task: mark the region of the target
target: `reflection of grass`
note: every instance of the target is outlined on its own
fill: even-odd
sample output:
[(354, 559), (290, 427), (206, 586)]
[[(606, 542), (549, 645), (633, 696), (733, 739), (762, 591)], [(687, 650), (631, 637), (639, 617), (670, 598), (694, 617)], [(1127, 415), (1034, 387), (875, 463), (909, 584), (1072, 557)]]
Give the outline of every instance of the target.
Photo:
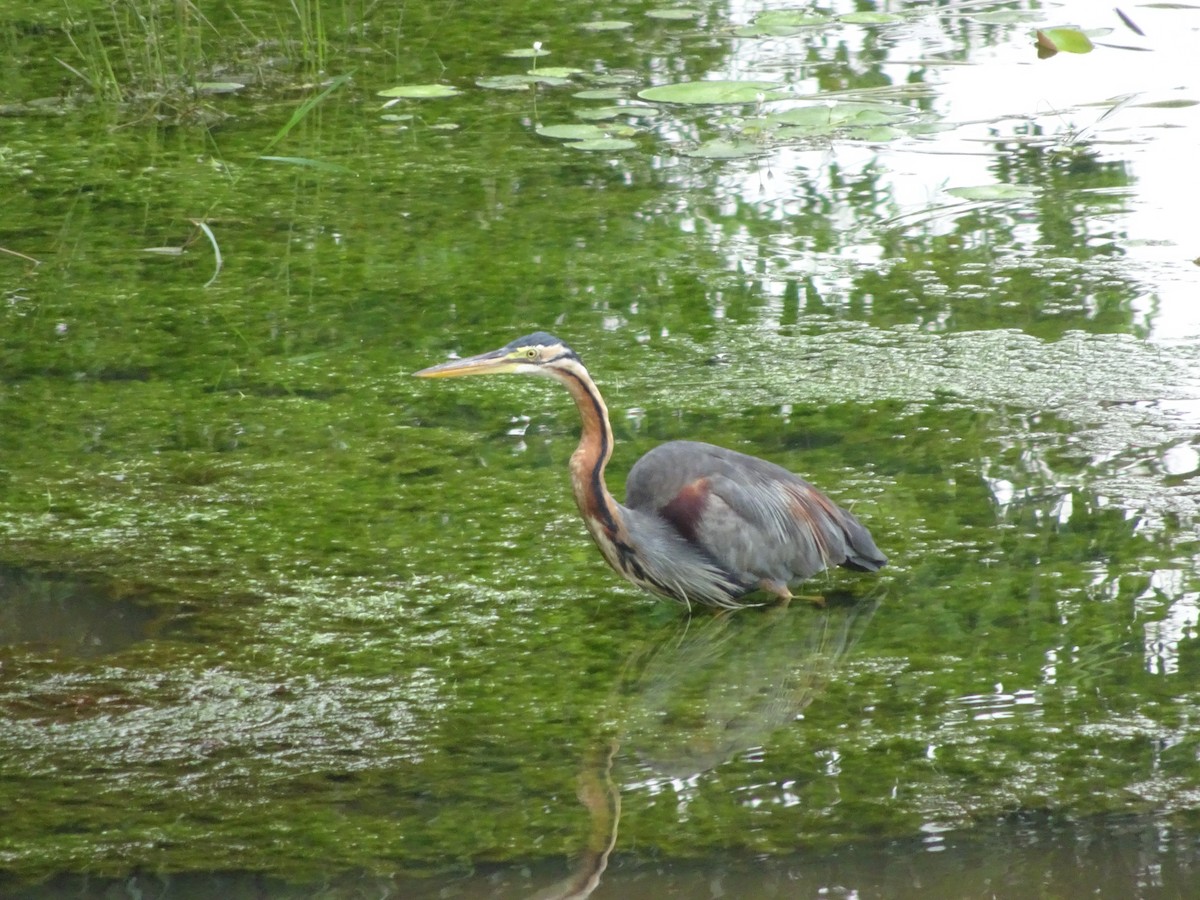
[(140, 114), (174, 120), (207, 119), (201, 98), (229, 85), (211, 85), (213, 79), (225, 81), (230, 70), (263, 82), (273, 67), (265, 52), (282, 49), (291, 62), (303, 65), (305, 78), (311, 80), (323, 72), (328, 53), (329, 36), (321, 3), (293, 0), (288, 6), (293, 16), (275, 19), (276, 35), (256, 33), (246, 21), (234, 15), (239, 29), (236, 35), (225, 34), (189, 0), (168, 5), (144, 0), (115, 0), (103, 7), (82, 9), (68, 8), (67, 36), (76, 56), (57, 60), (86, 85), (94, 102), (134, 106)]
[(295, 15), (301, 48), (305, 59), (311, 60), (315, 72), (324, 72), (328, 46), (328, 40), (320, 0), (290, 0), (289, 4)]
[(129, 1), (108, 5), (108, 20), (103, 20), (99, 11), (84, 11), (78, 36), (69, 29), (67, 37), (79, 55), (79, 67), (63, 63), (87, 83), (99, 100), (122, 103), (143, 99), (155, 102), (169, 102), (181, 89), (195, 85), (204, 57), (200, 29), (209, 24), (190, 1), (172, 4), (173, 16), (167, 20), (159, 3)]
[(94, 22), (89, 20), (82, 36), (82, 42), (68, 30), (67, 36), (80, 58), (80, 68), (62, 60), (60, 62), (89, 86), (98, 100), (121, 102), (124, 98), (121, 83), (113, 67), (113, 61), (104, 43)]

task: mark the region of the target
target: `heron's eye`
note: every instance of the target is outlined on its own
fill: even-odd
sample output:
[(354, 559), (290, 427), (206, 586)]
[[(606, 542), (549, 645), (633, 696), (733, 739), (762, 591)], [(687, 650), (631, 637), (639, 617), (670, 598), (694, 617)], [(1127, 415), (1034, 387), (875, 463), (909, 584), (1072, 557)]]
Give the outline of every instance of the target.
[(539, 350), (534, 347), (529, 347), (524, 352), (525, 357), (531, 360), (536, 360), (539, 356)]

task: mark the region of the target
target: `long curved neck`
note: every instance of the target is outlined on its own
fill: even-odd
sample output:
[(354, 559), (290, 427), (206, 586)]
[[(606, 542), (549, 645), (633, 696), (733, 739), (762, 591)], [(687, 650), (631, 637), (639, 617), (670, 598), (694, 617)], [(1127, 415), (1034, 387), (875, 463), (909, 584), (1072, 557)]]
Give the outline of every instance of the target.
[(604, 481), (604, 471), (612, 452), (613, 436), (605, 403), (585, 368), (576, 360), (553, 371), (574, 398), (582, 420), (582, 431), (579, 443), (570, 460), (570, 468), (575, 499), (592, 538), (611, 567), (636, 584), (656, 593), (687, 601), (686, 595), (672, 577), (663, 578), (662, 566), (655, 565), (654, 547), (643, 545), (641, 538), (649, 534), (651, 523), (646, 513), (620, 505), (607, 490)]
[(621, 523), (621, 509), (606, 487), (604, 480), (604, 470), (612, 454), (613, 436), (605, 403), (586, 369), (580, 364), (574, 364), (567, 368), (561, 368), (555, 373), (574, 399), (582, 420), (582, 430), (579, 443), (570, 460), (573, 491), (579, 509), (594, 536), (597, 528), (604, 530), (610, 537), (616, 533)]

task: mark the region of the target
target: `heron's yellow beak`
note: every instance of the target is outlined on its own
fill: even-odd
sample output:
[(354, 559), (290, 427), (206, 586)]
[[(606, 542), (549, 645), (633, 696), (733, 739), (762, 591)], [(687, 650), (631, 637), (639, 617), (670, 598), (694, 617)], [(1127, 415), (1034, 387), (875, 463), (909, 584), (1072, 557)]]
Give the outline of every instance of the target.
[(529, 360), (513, 358), (514, 353), (507, 348), (493, 351), (462, 359), (453, 360), (415, 372), (415, 377), (432, 378), (447, 378), (491, 374), (501, 374), (515, 372)]

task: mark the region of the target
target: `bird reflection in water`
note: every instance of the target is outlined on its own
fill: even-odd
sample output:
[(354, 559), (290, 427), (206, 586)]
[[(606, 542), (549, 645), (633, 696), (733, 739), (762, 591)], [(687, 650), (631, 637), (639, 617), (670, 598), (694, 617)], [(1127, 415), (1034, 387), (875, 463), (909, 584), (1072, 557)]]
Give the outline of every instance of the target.
[(687, 781), (741, 754), (767, 744), (772, 733), (788, 725), (825, 690), (872, 618), (879, 600), (844, 600), (833, 597), (824, 609), (775, 607), (759, 615), (724, 613), (705, 619), (690, 619), (676, 624), (632, 652), (612, 693), (610, 709), (617, 728), (611, 737), (598, 741), (581, 766), (578, 796), (588, 815), (590, 832), (573, 874), (534, 895), (537, 900), (575, 900), (589, 896), (599, 884), (617, 840), (621, 808), (621, 782), (613, 778), (614, 763), (635, 760), (640, 770), (624, 781), (626, 789), (653, 788), (659, 783)]
[(569, 464), (575, 498), (587, 528), (609, 565), (631, 582), (655, 594), (691, 605), (732, 608), (756, 602), (746, 599), (760, 591), (785, 601), (792, 599), (791, 586), (835, 565), (870, 573), (884, 566), (887, 560), (861, 522), (806, 481), (774, 463), (702, 442), (673, 441), (657, 446), (635, 463), (627, 479), (625, 504), (617, 503), (604, 484), (604, 471), (612, 453), (614, 439), (605, 402), (578, 355), (558, 338), (540, 331), (518, 339), (497, 350), (440, 364), (415, 373), (418, 377), (441, 378), (494, 374), (528, 374), (552, 377), (568, 388), (582, 419), (581, 438)]

